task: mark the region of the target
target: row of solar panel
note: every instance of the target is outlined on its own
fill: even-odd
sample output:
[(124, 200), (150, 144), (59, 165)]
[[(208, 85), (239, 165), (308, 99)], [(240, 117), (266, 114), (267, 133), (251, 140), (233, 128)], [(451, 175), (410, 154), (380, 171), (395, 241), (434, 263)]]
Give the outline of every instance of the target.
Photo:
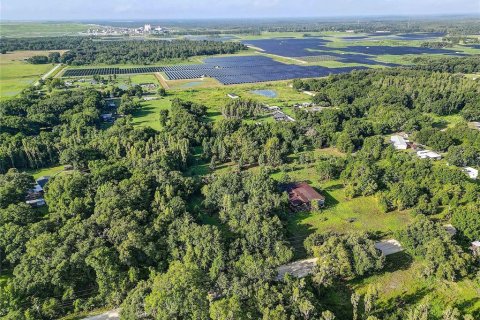
[(96, 75), (111, 75), (116, 74), (120, 75), (125, 74), (151, 73), (163, 71), (163, 67), (139, 67), (137, 68), (127, 68), (123, 69), (117, 68), (112, 68), (78, 69), (69, 69), (64, 72), (63, 76), (66, 77), (91, 76)]

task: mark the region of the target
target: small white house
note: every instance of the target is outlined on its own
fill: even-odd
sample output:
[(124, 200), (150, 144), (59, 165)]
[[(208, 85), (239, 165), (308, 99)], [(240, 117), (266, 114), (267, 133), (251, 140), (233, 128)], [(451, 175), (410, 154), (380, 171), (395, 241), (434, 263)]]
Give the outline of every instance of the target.
[(232, 99), (237, 99), (240, 97), (237, 95), (232, 93), (228, 93), (227, 96)]
[(267, 109), (271, 111), (279, 111), (281, 110), (280, 107), (276, 106), (266, 106), (266, 110)]
[(450, 234), (451, 236), (455, 236), (457, 232), (456, 228), (451, 224), (447, 224), (443, 226), (446, 232)]
[(477, 179), (478, 177), (478, 170), (474, 168), (470, 167), (464, 167), (463, 170), (468, 175), (470, 179)]
[(111, 113), (107, 113), (109, 114), (101, 114), (101, 117), (104, 122), (111, 122), (113, 119), (113, 114)]
[(304, 91), (302, 92), (310, 96), (314, 96), (317, 94), (315, 92), (309, 91)]
[(407, 139), (406, 141), (402, 136), (396, 135), (392, 135), (390, 139), (390, 141), (397, 150), (406, 150), (408, 147)]
[(470, 249), (471, 249), (473, 254), (477, 256), (480, 255), (480, 241), (476, 240), (478, 241), (473, 241), (471, 244)]
[(46, 203), (44, 199), (43, 198), (39, 198), (39, 199), (28, 200), (25, 202), (33, 207), (40, 207), (46, 205)]
[(439, 160), (443, 157), (441, 155), (433, 151), (429, 150), (422, 150), (417, 152), (417, 156), (422, 159), (428, 159)]
[(37, 183), (38, 184), (35, 184), (33, 188), (30, 191), (30, 192), (35, 193), (39, 193), (43, 192), (43, 188)]

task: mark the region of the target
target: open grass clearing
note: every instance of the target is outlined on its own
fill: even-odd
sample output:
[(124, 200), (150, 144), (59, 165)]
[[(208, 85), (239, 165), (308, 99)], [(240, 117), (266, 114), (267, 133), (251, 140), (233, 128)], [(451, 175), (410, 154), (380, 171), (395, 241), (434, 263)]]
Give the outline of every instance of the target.
[(465, 278), (457, 282), (446, 281), (433, 278), (426, 278), (421, 275), (424, 266), (424, 262), (420, 260), (414, 260), (405, 252), (401, 252), (387, 257), (386, 261), (386, 265), (383, 271), (371, 276), (351, 282), (350, 284), (354, 290), (361, 294), (365, 294), (370, 285), (374, 285), (378, 288), (379, 294), (379, 303), (382, 308), (394, 308), (399, 304), (409, 304), (429, 303), (435, 316), (440, 316), (443, 310), (448, 306), (453, 306), (458, 308), (464, 313), (469, 313), (479, 315), (480, 307), (480, 288), (472, 279)]
[(160, 99), (141, 102), (142, 108), (133, 114), (133, 124), (139, 126), (148, 126), (159, 131), (160, 127), (159, 118), (159, 114), (160, 110), (170, 109), (171, 104), (171, 100), (167, 98), (162, 98)]
[[(396, 211), (385, 213), (380, 210), (377, 198), (374, 196), (357, 197), (349, 200), (345, 195), (343, 184), (340, 180), (333, 180), (325, 182), (320, 182), (316, 177), (315, 168), (311, 165), (295, 165), (293, 171), (286, 172), (292, 181), (305, 181), (315, 188), (326, 197), (326, 207), (318, 211), (308, 212), (289, 213), (286, 227), (293, 245), (297, 250), (296, 254), (298, 258), (304, 257), (303, 240), (309, 235), (313, 233), (321, 233), (330, 232), (344, 233), (352, 231), (365, 232), (369, 232), (374, 234), (379, 237), (386, 237), (399, 230), (403, 229), (413, 218), (409, 211)], [(273, 178), (280, 179), (284, 174), (279, 172), (272, 175)]]
[(27, 170), (26, 172), (31, 175), (36, 179), (43, 176), (53, 176), (65, 170), (63, 165), (57, 165), (59, 166), (55, 166), (37, 169)]
[(50, 64), (30, 64), (24, 60), (36, 55), (47, 55), (51, 52), (63, 52), (61, 51), (54, 50), (52, 51), (17, 51), (0, 55), (0, 98), (2, 99), (15, 96), (16, 95), (39, 79), (46, 73), (53, 68), (54, 65)]
[(38, 37), (70, 35), (78, 34), (80, 32), (85, 32), (94, 25), (88, 24), (73, 23), (57, 22), (23, 22), (2, 22), (0, 25), (0, 35), (3, 37)]

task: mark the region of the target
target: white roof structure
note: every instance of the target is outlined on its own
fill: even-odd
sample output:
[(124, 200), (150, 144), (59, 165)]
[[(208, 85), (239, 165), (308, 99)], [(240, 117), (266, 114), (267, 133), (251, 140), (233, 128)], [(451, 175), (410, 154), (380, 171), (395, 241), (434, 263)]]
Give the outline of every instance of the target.
[(379, 242), (375, 243), (375, 248), (376, 248), (381, 251), (384, 256), (387, 256), (404, 250), (399, 241), (398, 241), (394, 239), (389, 239), (387, 240), (383, 240)]
[(303, 93), (304, 93), (311, 96), (315, 96), (317, 94), (315, 92), (309, 91), (303, 91)]
[(480, 241), (474, 241), (470, 244), (472, 244), (472, 247), (478, 247), (476, 248), (480, 247)]
[(46, 204), (45, 200), (42, 198), (38, 198), (40, 199), (27, 200), (26, 203), (32, 206), (36, 206), (38, 207), (42, 206)]
[(226, 95), (232, 99), (236, 99), (240, 97), (239, 96), (235, 94), (231, 93), (229, 93)]
[(443, 226), (445, 230), (446, 231), (452, 236), (456, 235), (457, 231), (455, 227), (453, 225), (449, 224)]
[(278, 274), (276, 278), (277, 281), (282, 280), (287, 273), (297, 278), (301, 278), (305, 277), (313, 272), (313, 270), (316, 265), (318, 258), (312, 258), (308, 259), (300, 260), (278, 267), (277, 270)]
[(417, 152), (417, 156), (422, 159), (426, 159), (428, 158), (437, 160), (442, 158), (443, 157), (439, 154), (433, 151), (429, 150), (422, 150)]
[(391, 143), (394, 145), (395, 149), (400, 150), (406, 150), (408, 147), (407, 140), (405, 140), (402, 136), (396, 135), (392, 135), (390, 139)]
[(38, 193), (43, 191), (43, 189), (38, 183), (36, 184), (35, 184), (33, 188), (30, 190), (33, 191), (31, 192)]
[(463, 170), (471, 179), (477, 179), (478, 177), (478, 170), (474, 168), (470, 167), (464, 167)]

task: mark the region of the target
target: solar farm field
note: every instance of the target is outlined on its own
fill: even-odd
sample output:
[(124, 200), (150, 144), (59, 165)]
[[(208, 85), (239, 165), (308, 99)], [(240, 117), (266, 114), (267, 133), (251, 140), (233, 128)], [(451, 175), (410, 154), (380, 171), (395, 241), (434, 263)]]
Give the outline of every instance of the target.
[(316, 66), (301, 66), (293, 64), (286, 64), (267, 57), (257, 55), (255, 56), (213, 57), (205, 59), (203, 64), (189, 65), (159, 66), (126, 68), (103, 68), (69, 69), (64, 72), (63, 77), (81, 77), (97, 75), (106, 75), (115, 74), (119, 75), (128, 74), (140, 74), (162, 72), (167, 76), (168, 80), (175, 80), (194, 79), (208, 77), (214, 78), (223, 84), (227, 85), (234, 84), (262, 82), (284, 80), (299, 78), (321, 77), (326, 75), (346, 72), (360, 68), (348, 67), (331, 68)]
[(294, 38), (277, 38), (265, 39), (243, 40), (244, 44), (261, 50), (261, 52), (278, 56), (294, 58), (307, 62), (313, 62), (334, 60), (345, 63), (352, 63), (372, 66), (376, 65), (387, 66), (396, 66), (396, 63), (382, 62), (381, 56), (433, 55), (465, 56), (468, 52), (472, 54), (471, 47), (465, 47), (461, 46), (446, 49), (442, 48), (430, 48), (420, 46), (421, 42), (417, 39), (430, 39), (429, 37), (425, 38), (413, 35), (409, 36), (376, 36), (371, 35), (365, 36), (359, 36), (323, 38), (318, 37)]

